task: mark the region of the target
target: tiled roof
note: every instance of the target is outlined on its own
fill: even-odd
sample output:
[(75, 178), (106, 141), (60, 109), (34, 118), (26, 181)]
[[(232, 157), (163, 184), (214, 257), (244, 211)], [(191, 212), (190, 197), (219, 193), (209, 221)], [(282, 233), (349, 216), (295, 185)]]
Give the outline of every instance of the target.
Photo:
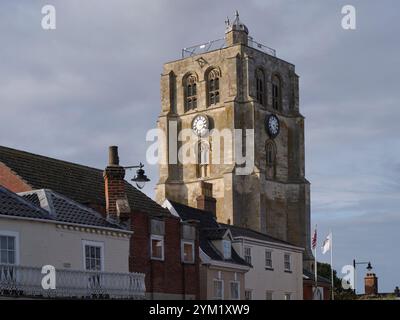
[[(49, 189), (61, 194), (82, 204), (93, 204), (105, 207), (105, 198), (103, 170), (68, 162), (47, 157), (9, 148), (0, 146), (0, 162), (2, 162), (34, 189)], [(129, 203), (132, 210), (136, 210), (155, 215), (168, 215), (169, 212), (126, 181), (125, 187)]]
[(21, 196), (35, 204), (37, 204), (48, 211), (50, 215), (54, 220), (62, 222), (84, 225), (118, 229), (124, 229), (121, 225), (109, 222), (97, 212), (90, 208), (76, 202), (64, 196), (50, 190), (42, 189), (28, 192), (20, 193)]
[(219, 224), (215, 219), (213, 213), (181, 204), (170, 200), (168, 200), (174, 208), (179, 214), (182, 220), (186, 221), (189, 220), (195, 220), (199, 221), (199, 228), (219, 228)]
[(246, 237), (265, 241), (270, 242), (277, 243), (294, 246), (294, 245), (284, 241), (275, 238), (270, 236), (267, 234), (263, 233), (250, 229), (242, 227), (231, 225), (224, 224), (220, 223), (221, 228), (222, 227), (229, 228), (231, 232), (233, 237)]
[(52, 220), (48, 212), (36, 206), (30, 202), (5, 188), (0, 185), (0, 215), (13, 216), (39, 219)]
[(227, 228), (203, 228), (203, 231), (208, 240), (221, 240), (228, 230)]
[(231, 259), (224, 259), (222, 254), (213, 244), (213, 240), (220, 240), (226, 232), (228, 228), (221, 228), (211, 212), (206, 211), (191, 207), (172, 201), (168, 200), (183, 221), (194, 220), (198, 221), (200, 249), (213, 260), (227, 262), (235, 264), (249, 266), (245, 260), (241, 258), (233, 248), (231, 252)]

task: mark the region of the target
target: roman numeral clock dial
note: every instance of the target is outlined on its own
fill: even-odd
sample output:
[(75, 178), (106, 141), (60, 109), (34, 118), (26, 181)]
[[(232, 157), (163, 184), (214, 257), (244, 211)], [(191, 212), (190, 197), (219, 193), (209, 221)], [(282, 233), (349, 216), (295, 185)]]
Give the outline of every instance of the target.
[(209, 126), (209, 122), (207, 116), (203, 115), (199, 115), (195, 117), (192, 122), (192, 129), (196, 135), (200, 136), (204, 136), (208, 132)]
[(272, 139), (276, 138), (278, 135), (280, 130), (280, 126), (279, 119), (273, 114), (269, 115), (267, 115), (265, 119), (265, 127), (268, 134)]

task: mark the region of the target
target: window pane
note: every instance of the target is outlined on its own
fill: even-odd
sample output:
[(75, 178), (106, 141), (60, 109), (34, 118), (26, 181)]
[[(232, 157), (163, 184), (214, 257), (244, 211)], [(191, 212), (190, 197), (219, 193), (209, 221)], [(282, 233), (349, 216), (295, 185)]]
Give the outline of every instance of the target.
[(230, 259), (231, 257), (231, 242), (228, 240), (223, 240), (223, 254), (225, 259)]
[(214, 297), (220, 299), (224, 298), (222, 296), (222, 281), (215, 280), (214, 283)]
[(152, 239), (152, 257), (160, 259), (162, 258), (162, 245), (163, 245), (161, 240), (156, 239)]
[(233, 282), (232, 284), (231, 282), (231, 298), (234, 299), (238, 299), (239, 297), (238, 287), (238, 283), (237, 282)]
[(184, 256), (184, 261), (187, 262), (192, 262), (194, 261), (193, 252), (193, 245), (188, 243), (184, 243), (184, 248), (183, 252)]
[(8, 239), (8, 250), (15, 250), (15, 238), (13, 237), (7, 237)]
[(0, 249), (2, 249), (6, 250), (7, 248), (7, 237), (3, 236), (0, 236)]
[(95, 250), (96, 254), (95, 257), (99, 259), (101, 258), (101, 248), (100, 247), (96, 247), (96, 252)]
[(8, 262), (7, 251), (5, 250), (1, 250), (0, 253), (0, 263), (5, 264), (9, 263)]
[(13, 251), (8, 251), (8, 263), (10, 264), (14, 264), (15, 262), (15, 252)]
[(90, 249), (90, 254), (89, 254), (91, 258), (94, 258), (95, 256), (95, 247), (91, 246)]

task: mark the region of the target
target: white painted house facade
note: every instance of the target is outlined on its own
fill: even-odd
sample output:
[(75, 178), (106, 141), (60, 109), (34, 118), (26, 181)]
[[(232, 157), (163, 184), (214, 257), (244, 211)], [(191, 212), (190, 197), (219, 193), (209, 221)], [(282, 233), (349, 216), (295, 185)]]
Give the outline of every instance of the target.
[[(145, 290), (144, 274), (129, 273), (129, 245), (132, 232), (125, 229), (120, 225), (108, 221), (95, 211), (50, 190), (39, 190), (23, 193), (18, 195), (0, 186), (0, 296), (11, 296), (20, 295), (25, 296), (101, 298), (143, 298)], [(44, 290), (42, 286), (42, 267), (49, 265), (55, 267), (55, 289)]]
[(303, 300), (303, 249), (273, 238), (265, 234), (254, 231), (250, 229), (233, 226), (229, 226), (234, 239), (232, 244), (235, 249), (241, 256), (247, 262), (253, 266), (245, 275), (245, 298), (249, 300)]

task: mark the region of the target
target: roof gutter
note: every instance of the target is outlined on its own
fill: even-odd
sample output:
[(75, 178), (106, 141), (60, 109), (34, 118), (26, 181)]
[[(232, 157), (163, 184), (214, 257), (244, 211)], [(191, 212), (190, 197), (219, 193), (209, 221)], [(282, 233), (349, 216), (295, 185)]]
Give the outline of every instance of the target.
[(36, 218), (26, 217), (12, 216), (8, 215), (0, 214), (0, 218), (4, 218), (14, 220), (22, 220), (29, 221), (46, 223), (59, 225), (74, 226), (74, 227), (87, 228), (97, 229), (107, 231), (113, 232), (124, 233), (132, 235), (135, 232), (127, 230), (111, 228), (98, 226), (88, 225), (79, 224), (75, 223), (70, 223), (54, 220)]

